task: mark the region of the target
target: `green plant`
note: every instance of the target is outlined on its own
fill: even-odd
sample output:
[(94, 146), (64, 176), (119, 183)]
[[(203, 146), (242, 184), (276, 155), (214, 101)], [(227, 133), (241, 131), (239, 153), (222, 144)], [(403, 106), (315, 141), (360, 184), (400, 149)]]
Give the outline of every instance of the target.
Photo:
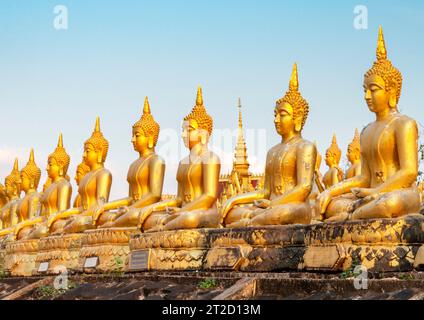
[(340, 276), (341, 279), (345, 279), (358, 276), (361, 273), (355, 273), (354, 271), (356, 267), (360, 265), (360, 262), (357, 258), (353, 260), (351, 266), (346, 270), (341, 273)]
[(45, 285), (37, 288), (35, 292), (37, 296), (38, 296), (40, 300), (51, 299), (58, 297), (66, 291), (66, 289), (55, 289), (53, 286), (49, 285)]
[(216, 287), (217, 283), (215, 279), (208, 278), (203, 280), (198, 284), (199, 288), (204, 289), (208, 289)]

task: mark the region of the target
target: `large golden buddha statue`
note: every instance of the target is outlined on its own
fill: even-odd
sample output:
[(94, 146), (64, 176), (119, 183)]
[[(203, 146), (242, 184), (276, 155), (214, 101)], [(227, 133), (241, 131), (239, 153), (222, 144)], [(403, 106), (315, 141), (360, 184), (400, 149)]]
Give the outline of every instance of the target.
[(226, 227), (237, 227), (255, 225), (274, 225), (298, 223), (307, 224), (311, 221), (312, 215), (308, 197), (312, 189), (317, 151), (314, 144), (302, 138), (301, 132), (306, 121), (309, 109), (308, 104), (299, 91), (297, 68), (295, 63), (288, 90), (284, 97), (276, 102), (274, 123), (278, 134), (282, 136), (282, 142), (271, 148), (268, 152), (266, 160), (264, 189), (238, 195), (228, 200), (222, 208), (222, 218)]
[(12, 231), (11, 227), (18, 223), (17, 209), (18, 207), (21, 190), (20, 186), (21, 182), (20, 172), (18, 166), (18, 159), (15, 159), (13, 169), (9, 175), (5, 179), (5, 191), (8, 201), (0, 210), (0, 218), (1, 224), (0, 237), (6, 235)]
[(167, 199), (150, 205), (140, 210), (138, 225), (145, 231), (151, 231), (198, 228), (215, 228), (219, 226), (220, 219), (216, 204), (218, 193), (218, 186), (220, 170), (220, 160), (218, 156), (208, 149), (208, 143), (213, 127), (213, 120), (207, 113), (203, 103), (202, 91), (199, 86), (197, 94), (196, 104), (189, 115), (184, 118), (182, 136), (186, 147), (190, 150), (190, 154), (180, 162), (177, 173), (178, 191), (176, 198)]
[(41, 206), (41, 210), (40, 215), (36, 218), (27, 220), (16, 226), (15, 233), (17, 239), (37, 239), (48, 235), (48, 231), (46, 223), (47, 218), (53, 214), (59, 212), (69, 209), (72, 190), (67, 173), (70, 162), (70, 158), (63, 146), (63, 139), (62, 134), (60, 134), (57, 146), (53, 153), (48, 156), (47, 172), (48, 176), (48, 184), (39, 199)]
[(420, 195), (415, 186), (418, 170), (418, 133), (416, 121), (399, 113), (397, 106), (401, 94), (402, 78), (401, 74), (388, 59), (382, 31), (380, 26), (377, 49), (377, 60), (369, 71), (365, 73), (364, 84), (365, 100), (370, 111), (375, 114), (376, 120), (365, 127), (362, 131), (360, 139), (361, 151), (361, 174), (333, 186), (322, 193), (318, 198), (318, 206), (323, 218), (330, 220), (378, 218), (390, 218), (419, 212), (420, 206)]
[(342, 181), (343, 177), (343, 172), (339, 166), (341, 155), (341, 151), (337, 143), (336, 135), (334, 133), (330, 147), (326, 150), (325, 159), (326, 164), (329, 168), (327, 172), (324, 175), (322, 179), (325, 188), (328, 188), (336, 184), (341, 181)]
[(359, 129), (355, 129), (355, 134), (354, 138), (350, 144), (348, 145), (347, 154), (348, 161), (352, 164), (351, 165), (347, 170), (345, 174), (345, 179), (349, 179), (353, 177), (361, 174), (361, 159), (360, 154), (361, 156), (360, 145), (360, 136), (358, 130)]
[[(143, 113), (140, 119), (133, 125), (132, 132), (132, 142), (134, 150), (138, 152), (139, 158), (130, 165), (127, 176), (127, 180), (129, 185), (129, 194), (127, 198), (111, 202), (104, 205), (103, 210), (98, 210), (97, 215), (92, 223), (105, 228), (112, 227), (134, 227), (138, 225), (139, 209), (157, 202), (161, 199), (165, 168), (165, 163), (162, 158), (155, 153), (155, 147), (158, 140), (160, 128), (159, 124), (155, 121), (151, 113), (149, 102), (146, 96), (144, 104)], [(117, 213), (104, 211), (119, 208)]]
[[(40, 215), (40, 195), (37, 190), (41, 176), (41, 172), (40, 168), (36, 164), (34, 158), (34, 152), (32, 148), (31, 150), (29, 160), (25, 167), (21, 171), (21, 188), (25, 195), (19, 203), (17, 210), (18, 219), (18, 223), (20, 224), (26, 221), (30, 221)], [(18, 239), (25, 237), (32, 228), (28, 226), (21, 229), (20, 230)]]
[(93, 228), (92, 221), (97, 212), (103, 210), (103, 205), (108, 202), (112, 179), (112, 175), (104, 166), (108, 151), (109, 143), (104, 137), (100, 129), (100, 119), (97, 117), (94, 131), (91, 137), (84, 143), (84, 163), (91, 169), (82, 179), (79, 186), (78, 191), (81, 198), (81, 207), (74, 208), (56, 213), (50, 216), (48, 220), (47, 225), (51, 234), (72, 233), (76, 233)]

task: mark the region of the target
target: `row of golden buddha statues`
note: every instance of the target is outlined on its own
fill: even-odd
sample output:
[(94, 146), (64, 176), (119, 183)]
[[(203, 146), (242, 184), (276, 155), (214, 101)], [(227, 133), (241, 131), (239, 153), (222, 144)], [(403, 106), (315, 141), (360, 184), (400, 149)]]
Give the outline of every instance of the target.
[[(15, 239), (37, 239), (51, 235), (77, 233), (96, 228), (136, 227), (145, 232), (197, 228), (240, 227), (262, 225), (309, 224), (313, 218), (313, 212), (317, 212), (321, 221), (342, 221), (351, 219), (388, 218), (419, 212), (422, 194), (416, 188), (418, 169), (418, 130), (415, 120), (399, 113), (397, 106), (401, 95), (402, 75), (388, 59), (381, 27), (378, 36), (377, 59), (365, 75), (363, 85), (366, 104), (377, 118), (356, 135), (348, 150), (348, 158), (352, 165), (344, 177), (339, 165), (341, 153), (335, 135), (325, 157), (329, 170), (322, 178), (318, 176), (317, 146), (302, 137), (302, 130), (308, 117), (309, 105), (300, 93), (297, 67), (295, 63), (286, 94), (276, 102), (274, 113), (275, 128), (282, 141), (271, 148), (267, 153), (263, 186), (253, 191), (235, 195), (217, 207), (220, 158), (207, 147), (213, 128), (213, 121), (204, 106), (201, 88), (198, 89), (196, 102), (191, 112), (184, 119), (182, 137), (190, 155), (180, 161), (177, 174), (178, 190), (176, 197), (163, 200), (161, 196), (166, 162), (155, 153), (160, 127), (153, 117), (146, 97), (141, 119), (134, 124), (132, 130), (132, 143), (139, 156), (129, 167), (127, 178), (130, 194), (125, 198), (109, 202), (112, 174), (105, 167), (109, 144), (101, 131), (98, 117), (91, 137), (84, 144), (83, 162), (78, 166), (75, 179), (78, 185), (78, 194), (71, 208), (72, 189), (68, 174), (70, 158), (65, 149), (61, 134), (56, 149), (49, 155), (47, 168), (48, 180), (42, 193), (37, 192), (41, 173), (35, 162), (33, 150), (26, 165), (20, 172), (16, 159), (12, 172), (6, 177), (1, 198), (3, 205), (0, 212), (1, 228), (0, 237), (11, 236)], [(315, 184), (319, 189), (313, 202), (309, 200)], [(22, 190), (26, 195), (22, 198), (18, 198)]]

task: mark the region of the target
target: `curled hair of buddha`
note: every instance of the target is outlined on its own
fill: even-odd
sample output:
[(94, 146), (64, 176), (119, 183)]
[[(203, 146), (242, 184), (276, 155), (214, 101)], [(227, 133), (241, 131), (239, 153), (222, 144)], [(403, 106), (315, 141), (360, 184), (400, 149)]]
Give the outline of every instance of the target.
[(326, 150), (326, 154), (330, 154), (334, 156), (335, 159), (337, 164), (339, 163), (341, 156), (341, 150), (338, 146), (336, 136), (337, 135), (333, 134), (331, 146)]
[(386, 91), (388, 86), (395, 86), (397, 103), (399, 101), (401, 93), (402, 85), (402, 76), (400, 72), (397, 68), (392, 65), (391, 61), (387, 59), (387, 54), (382, 27), (380, 25), (379, 30), (377, 48), (376, 52), (377, 60), (373, 64), (373, 66), (365, 73), (365, 78), (369, 77), (373, 75), (377, 75), (381, 77), (384, 81), (386, 86)]
[(196, 104), (189, 115), (185, 116), (184, 121), (193, 120), (194, 120), (198, 123), (199, 129), (205, 130), (208, 132), (209, 136), (212, 134), (213, 126), (213, 120), (211, 116), (207, 113), (203, 103), (202, 90), (202, 89), (199, 85), (197, 93)]
[(34, 187), (37, 188), (41, 177), (41, 170), (36, 164), (34, 158), (34, 151), (35, 150), (31, 149), (30, 156), (28, 161), (26, 165), (22, 170), (21, 173), (25, 173), (28, 177), (34, 181)]
[(10, 186), (19, 182), (20, 180), (20, 173), (18, 165), (18, 159), (16, 158), (14, 162), (14, 164), (13, 168), (11, 172), (5, 179), (5, 184), (6, 186)]
[(93, 132), (91, 136), (88, 140), (85, 141), (85, 144), (92, 144), (96, 152), (102, 151), (102, 161), (104, 162), (106, 159), (108, 151), (109, 145), (108, 141), (105, 139), (101, 131), (100, 126), (100, 119), (101, 118), (97, 117), (95, 127)]
[(354, 138), (350, 144), (348, 146), (348, 152), (355, 152), (360, 153), (360, 135), (358, 129), (355, 129), (355, 133)]
[(309, 106), (306, 100), (304, 99), (299, 91), (299, 84), (298, 77), (297, 64), (295, 63), (293, 67), (291, 78), (289, 84), (289, 89), (286, 93), (284, 97), (280, 99), (276, 102), (277, 107), (282, 104), (287, 103), (292, 106), (294, 115), (293, 116), (295, 119), (301, 117), (302, 121), (301, 126), (301, 130), (302, 130), (306, 121), (309, 111)]
[(68, 170), (70, 162), (70, 157), (63, 146), (63, 137), (60, 133), (57, 146), (53, 153), (51, 153), (48, 157), (48, 159), (55, 159), (58, 164), (63, 168), (63, 174), (65, 177)]
[(141, 117), (133, 126), (133, 128), (140, 128), (143, 132), (146, 137), (148, 137), (152, 136), (153, 140), (154, 146), (157, 144), (160, 128), (159, 124), (155, 121), (151, 113), (150, 106), (148, 99), (148, 97), (145, 97), (144, 105), (143, 109), (143, 113)]

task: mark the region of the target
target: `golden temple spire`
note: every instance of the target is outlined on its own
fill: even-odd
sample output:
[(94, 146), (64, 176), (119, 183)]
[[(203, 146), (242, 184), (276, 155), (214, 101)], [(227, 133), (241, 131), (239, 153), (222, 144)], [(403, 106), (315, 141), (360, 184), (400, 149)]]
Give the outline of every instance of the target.
[(196, 105), (199, 106), (203, 105), (203, 101), (202, 90), (201, 86), (198, 86), (197, 95), (196, 101)]
[(299, 87), (298, 74), (297, 69), (297, 65), (298, 64), (294, 63), (290, 80), (289, 85), (289, 90), (292, 91), (298, 91)]
[(237, 106), (239, 110), (238, 121), (238, 130), (237, 141), (235, 149), (234, 156), (233, 171), (237, 172), (239, 178), (243, 180), (244, 178), (247, 182), (246, 178), (250, 175), (248, 170), (250, 165), (247, 159), (247, 150), (245, 141), (243, 133), (243, 127), (241, 105), (241, 100), (239, 97)]
[(150, 114), (151, 112), (149, 103), (147, 95), (145, 98), (143, 110), (143, 114)]
[(241, 131), (243, 126), (242, 123), (242, 119), (241, 104), (241, 100), (242, 99), (238, 98), (238, 102), (239, 114), (238, 126), (240, 130), (241, 128)]
[(377, 60), (386, 60), (387, 58), (387, 52), (385, 44), (382, 26), (380, 26), (379, 29), (378, 39), (377, 48), (376, 52)]

